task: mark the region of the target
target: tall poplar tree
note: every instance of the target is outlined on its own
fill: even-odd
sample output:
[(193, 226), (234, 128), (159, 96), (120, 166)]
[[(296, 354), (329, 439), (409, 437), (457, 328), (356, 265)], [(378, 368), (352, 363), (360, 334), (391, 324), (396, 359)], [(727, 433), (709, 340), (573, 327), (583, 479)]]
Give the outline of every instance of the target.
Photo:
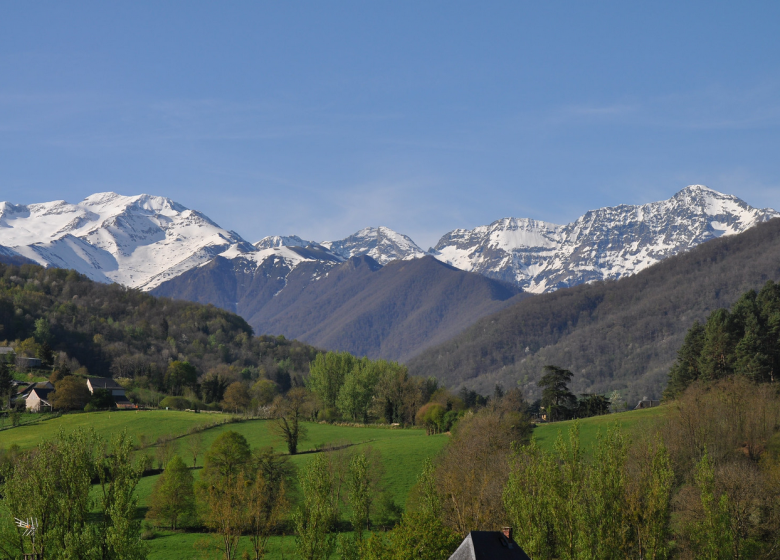
[(296, 535), (296, 546), (299, 557), (303, 560), (319, 560), (328, 558), (335, 551), (336, 539), (332, 531), (337, 515), (338, 509), (334, 494), (334, 477), (330, 467), (327, 455), (323, 453), (318, 453), (305, 469), (300, 470), (298, 479), (302, 496), (301, 504), (294, 514), (292, 520)]

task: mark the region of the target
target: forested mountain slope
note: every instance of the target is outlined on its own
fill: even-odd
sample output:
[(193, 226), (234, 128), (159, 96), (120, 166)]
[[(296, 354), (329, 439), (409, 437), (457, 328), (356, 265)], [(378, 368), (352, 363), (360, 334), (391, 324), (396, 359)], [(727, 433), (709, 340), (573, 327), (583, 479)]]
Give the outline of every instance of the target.
[(378, 357), (404, 361), (427, 347), (447, 341), (480, 318), (525, 297), (517, 287), (476, 274), (458, 270), (431, 257), (394, 261), (382, 266), (369, 256), (363, 255), (338, 264), (310, 260), (291, 268), (282, 260), (266, 260), (261, 267), (240, 266), (239, 261), (219, 258), (205, 266), (193, 269), (163, 284), (151, 293), (212, 303), (235, 311), (247, 319), (256, 332), (281, 334), (332, 350), (345, 350), (359, 356)]
[(225, 378), (236, 376), (247, 367), (268, 377), (285, 389), (290, 386), (291, 376), (301, 378), (308, 373), (308, 365), (317, 353), (316, 349), (300, 342), (274, 337), (254, 337), (250, 326), (241, 317), (213, 306), (161, 298), (115, 284), (104, 284), (92, 281), (73, 271), (27, 264), (20, 266), (0, 264), (0, 339), (15, 345), (17, 353), (43, 358), (44, 363), (63, 362), (73, 370), (84, 365), (93, 376), (144, 377), (152, 387), (164, 388), (163, 377), (171, 360), (189, 361), (202, 376), (216, 370)]
[(411, 374), (432, 375), (453, 388), (463, 385), (488, 393), (498, 381), (506, 387), (520, 385), (531, 398), (539, 393), (536, 383), (543, 365), (552, 364), (574, 371), (573, 389), (578, 392), (605, 392), (618, 389), (629, 402), (644, 396), (659, 397), (666, 383), (666, 376), (687, 331), (695, 320), (703, 321), (712, 310), (729, 306), (749, 289), (759, 289), (767, 280), (780, 280), (780, 219), (773, 219), (738, 235), (724, 237), (704, 243), (686, 253), (674, 256), (635, 275), (615, 281), (602, 281), (528, 298), (491, 316), (485, 317), (454, 339), (424, 352), (408, 362)]

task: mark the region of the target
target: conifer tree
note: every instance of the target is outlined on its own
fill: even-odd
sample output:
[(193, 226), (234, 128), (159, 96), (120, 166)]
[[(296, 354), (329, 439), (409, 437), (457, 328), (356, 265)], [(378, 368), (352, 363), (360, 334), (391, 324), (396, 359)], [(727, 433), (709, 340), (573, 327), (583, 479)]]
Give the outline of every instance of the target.
[(733, 323), (729, 311), (725, 309), (719, 309), (711, 314), (706, 323), (701, 353), (699, 360), (700, 378), (707, 380), (721, 379), (733, 372), (733, 351), (735, 343), (734, 336), (732, 329)]
[(552, 365), (544, 366), (545, 373), (538, 382), (537, 385), (543, 388), (542, 395), (542, 404), (548, 412), (550, 421), (562, 420), (567, 418), (571, 409), (576, 402), (576, 398), (568, 388), (568, 384), (573, 376), (572, 372)]
[(417, 483), (418, 498), (416, 505), (404, 514), (400, 523), (391, 534), (389, 548), (392, 552), (390, 556), (391, 560), (405, 560), (411, 558), (422, 560), (447, 560), (460, 543), (460, 538), (442, 522), (442, 511), (441, 498), (436, 486), (435, 471), (431, 459), (426, 459)]
[(685, 339), (683, 344), (677, 353), (677, 359), (670, 370), (668, 377), (667, 387), (664, 393), (665, 398), (673, 398), (680, 394), (688, 385), (700, 377), (699, 360), (704, 342), (705, 334), (704, 328), (697, 320), (686, 335)]

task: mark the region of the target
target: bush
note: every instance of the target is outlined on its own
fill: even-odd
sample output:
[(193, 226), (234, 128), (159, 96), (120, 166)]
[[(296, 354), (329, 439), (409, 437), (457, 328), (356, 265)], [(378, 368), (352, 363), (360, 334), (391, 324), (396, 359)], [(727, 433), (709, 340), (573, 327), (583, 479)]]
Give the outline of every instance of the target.
[(339, 420), (340, 416), (338, 412), (335, 408), (326, 408), (320, 410), (317, 415), (317, 420), (331, 423)]
[(84, 407), (84, 412), (93, 412), (97, 410), (97, 407), (91, 402)]
[(169, 396), (160, 401), (159, 406), (161, 408), (172, 408), (176, 410), (184, 410), (192, 407), (190, 401), (182, 397), (175, 397)]
[(90, 404), (93, 405), (93, 410), (109, 409), (114, 407), (115, 403), (111, 392), (105, 389), (95, 389), (90, 400)]
[(145, 521), (142, 524), (142, 528), (140, 536), (141, 540), (150, 540), (155, 538), (156, 534), (153, 526)]

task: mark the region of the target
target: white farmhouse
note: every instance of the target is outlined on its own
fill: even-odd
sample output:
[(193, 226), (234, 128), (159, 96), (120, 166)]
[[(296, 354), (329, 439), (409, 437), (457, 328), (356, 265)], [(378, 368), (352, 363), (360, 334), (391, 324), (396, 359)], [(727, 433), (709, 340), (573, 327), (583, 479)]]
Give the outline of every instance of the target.
[(33, 412), (40, 412), (43, 410), (51, 410), (52, 406), (49, 400), (49, 395), (55, 390), (52, 388), (43, 388), (35, 387), (30, 392), (25, 400), (27, 409)]

